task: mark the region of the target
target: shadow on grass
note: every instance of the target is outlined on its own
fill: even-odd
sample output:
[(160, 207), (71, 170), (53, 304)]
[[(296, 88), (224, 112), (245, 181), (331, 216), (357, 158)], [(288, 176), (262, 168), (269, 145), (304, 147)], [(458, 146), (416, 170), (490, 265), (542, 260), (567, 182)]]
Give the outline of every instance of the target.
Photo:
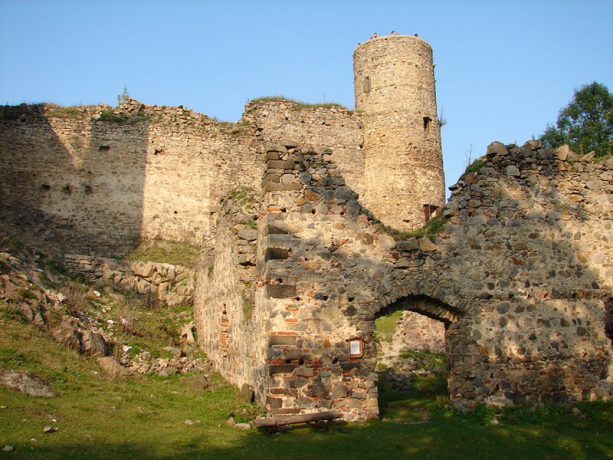
[(370, 422), (357, 425), (333, 424), (327, 433), (321, 433), (310, 427), (298, 428), (287, 433), (273, 435), (265, 433), (238, 433), (232, 428), (224, 429), (214, 438), (196, 430), (180, 444), (165, 444), (163, 439), (152, 439), (149, 445), (133, 443), (128, 441), (116, 443), (74, 443), (45, 447), (33, 445), (16, 446), (13, 458), (34, 459), (65, 459), (78, 458), (101, 459), (117, 458), (126, 459), (271, 459), (321, 459), (351, 458), (358, 459), (389, 458), (519, 459), (604, 459), (613, 456), (613, 439), (610, 425), (603, 426), (592, 422), (567, 421), (560, 424), (529, 425), (505, 427), (483, 426), (459, 418), (435, 419), (427, 424), (414, 425), (380, 422)]

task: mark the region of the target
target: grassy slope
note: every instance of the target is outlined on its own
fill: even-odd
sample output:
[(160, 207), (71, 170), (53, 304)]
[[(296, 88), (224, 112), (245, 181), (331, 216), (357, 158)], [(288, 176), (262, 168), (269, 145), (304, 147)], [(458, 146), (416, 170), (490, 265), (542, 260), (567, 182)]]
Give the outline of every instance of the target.
[[(2, 458), (38, 459), (101, 458), (147, 459), (152, 458), (202, 459), (223, 458), (267, 459), (275, 458), (393, 458), (516, 459), (520, 458), (593, 459), (613, 456), (613, 427), (610, 404), (608, 422), (564, 416), (553, 417), (552, 421), (538, 420), (519, 424), (485, 425), (473, 414), (462, 415), (438, 414), (426, 423), (409, 423), (420, 420), (424, 409), (433, 409), (433, 398), (408, 398), (404, 395), (383, 394), (382, 409), (384, 420), (352, 425), (336, 424), (325, 434), (310, 427), (303, 427), (284, 434), (271, 435), (264, 433), (244, 432), (225, 425), (225, 420), (234, 413), (240, 419), (240, 408), (233, 388), (217, 377), (214, 391), (194, 392), (180, 384), (177, 377), (165, 380), (154, 377), (142, 377), (130, 380), (112, 381), (101, 375), (96, 365), (57, 345), (32, 326), (18, 321), (4, 305), (0, 338), (1, 359), (3, 367), (26, 368), (51, 381), (58, 398), (38, 400), (0, 387), (0, 429), (0, 445), (14, 445), (14, 452), (2, 452)], [(56, 433), (43, 434), (44, 426), (59, 427)], [(184, 425), (186, 420), (195, 421), (193, 426)]]
[[(463, 414), (435, 410), (445, 404), (445, 399), (435, 394), (416, 394), (411, 396), (381, 392), (382, 420), (350, 425), (338, 422), (323, 434), (308, 425), (287, 433), (274, 435), (252, 431), (246, 433), (224, 423), (232, 414), (237, 421), (247, 421), (254, 409), (238, 403), (235, 389), (217, 376), (212, 390), (196, 392), (179, 383), (177, 375), (167, 379), (149, 376), (113, 381), (102, 374), (96, 364), (59, 345), (31, 324), (26, 323), (8, 300), (0, 300), (0, 367), (28, 370), (50, 382), (58, 397), (38, 400), (0, 386), (0, 449), (6, 445), (14, 446), (13, 452), (0, 452), (0, 458), (39, 459), (110, 459), (196, 459), (347, 458), (364, 458), (545, 459), (584, 459), (613, 458), (613, 404), (580, 407), (587, 419), (570, 415), (570, 410), (542, 406), (537, 414), (524, 409), (499, 416), (501, 425), (485, 424), (494, 414), (486, 410)], [(168, 345), (168, 332), (176, 333), (176, 323), (184, 313), (182, 309), (145, 309), (133, 299), (106, 292), (94, 304), (81, 300), (73, 302), (93, 318), (105, 308), (116, 323), (123, 317), (133, 317), (144, 338), (135, 337), (130, 344), (154, 351)], [(58, 432), (43, 434), (44, 426), (58, 427)], [(129, 338), (118, 329), (115, 335), (125, 343)], [(83, 286), (83, 296), (88, 298), (90, 287)], [(157, 333), (161, 321), (165, 333)], [(195, 422), (190, 426), (185, 424), (186, 419)]]

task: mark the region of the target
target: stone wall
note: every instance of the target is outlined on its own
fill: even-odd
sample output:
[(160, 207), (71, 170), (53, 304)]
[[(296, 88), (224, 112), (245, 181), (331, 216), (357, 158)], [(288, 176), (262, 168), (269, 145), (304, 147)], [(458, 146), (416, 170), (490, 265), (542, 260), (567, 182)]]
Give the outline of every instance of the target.
[(141, 238), (160, 238), (199, 244), (210, 234), (211, 214), (215, 212), (214, 204), (225, 190), (245, 184), (254, 185), (261, 177), (261, 154), (258, 143), (248, 127), (227, 126), (187, 109), (149, 106), (131, 100), (115, 109), (105, 106), (65, 108), (53, 105), (2, 107), (0, 119), (0, 214), (4, 230), (51, 253), (78, 253), (111, 256), (125, 254)]
[(437, 277), (454, 280), (458, 295), (466, 299), (467, 309), (447, 333), (466, 345), (451, 351), (452, 378), (450, 385), (451, 396), (463, 404), (482, 401), (503, 404), (526, 401), (569, 401), (609, 396), (612, 376), (611, 341), (605, 334), (605, 307), (612, 295), (613, 264), (611, 246), (613, 239), (613, 179), (611, 163), (595, 163), (589, 155), (581, 159), (564, 147), (556, 153), (539, 148), (538, 142), (532, 140), (522, 148), (493, 143), (480, 170), (464, 176), (454, 188), (447, 215), (450, 220), (437, 245), (437, 251), (442, 257), (429, 268)]
[(364, 155), (362, 150), (363, 132), (360, 114), (335, 105), (307, 105), (281, 99), (277, 100), (252, 101), (246, 106), (242, 121), (256, 126), (256, 135), (266, 146), (282, 144), (290, 140), (293, 146), (300, 145), (304, 151), (310, 151), (322, 153), (327, 152), (338, 167), (347, 183), (358, 194), (364, 194)]
[(151, 106), (130, 100), (114, 109), (107, 106), (79, 107), (61, 107), (53, 105), (3, 107), (0, 113), (0, 210), (3, 230), (52, 253), (74, 253), (113, 256), (125, 254), (142, 238), (157, 238), (201, 244), (211, 236), (220, 197), (237, 187), (256, 187), (261, 179), (263, 145), (292, 139), (303, 143), (308, 141), (310, 150), (318, 151), (327, 146), (335, 147), (335, 159), (357, 191), (362, 189), (363, 156), (360, 149), (362, 137), (358, 116), (339, 107), (305, 107), (289, 101), (256, 101), (249, 103), (239, 124), (221, 123), (187, 109)]
[[(237, 385), (249, 384), (256, 389), (255, 398), (276, 414), (311, 412), (333, 408), (342, 410), (346, 420), (360, 420), (377, 416), (377, 346), (373, 337), (375, 317), (389, 310), (405, 309), (425, 315), (444, 325), (450, 396), (454, 405), (466, 407), (480, 403), (509, 404), (527, 401), (570, 401), (608, 397), (612, 390), (611, 338), (606, 335), (612, 292), (612, 166), (566, 153), (546, 151), (533, 142), (521, 147), (494, 144), (480, 169), (463, 177), (453, 190), (442, 234), (396, 242), (371, 221), (327, 153), (310, 153), (291, 143), (270, 148), (266, 156), (263, 204), (259, 215), (253, 317), (242, 316), (241, 282), (234, 230), (219, 236), (212, 274), (197, 290), (206, 296), (195, 304), (200, 311), (201, 346), (216, 348), (224, 331), (228, 334), (224, 356), (217, 365)], [(363, 356), (350, 357), (348, 339), (363, 340)], [(211, 321), (205, 320), (209, 311), (216, 311), (221, 333), (210, 333)]]
[(429, 351), (433, 353), (445, 353), (445, 326), (443, 322), (429, 317), (419, 313), (407, 310), (403, 312), (402, 318), (396, 328), (393, 338), (393, 342), (398, 343), (394, 348), (401, 350), (408, 350)]
[(182, 304), (193, 304), (195, 274), (193, 270), (184, 267), (163, 263), (132, 261), (120, 261), (113, 259), (95, 257), (84, 255), (67, 254), (64, 258), (65, 263), (72, 273), (79, 275), (92, 284), (112, 286), (118, 288), (135, 292), (142, 295), (153, 295), (163, 302), (170, 306)]
[[(239, 387), (247, 383), (255, 388), (255, 398), (276, 415), (327, 410), (334, 407), (343, 410), (348, 420), (364, 419), (377, 414), (375, 358), (367, 370), (357, 359), (350, 358), (347, 339), (360, 334), (345, 308), (358, 308), (360, 300), (360, 279), (365, 285), (376, 262), (373, 257), (361, 257), (360, 251), (367, 252), (374, 242), (366, 216), (358, 217), (361, 210), (356, 194), (347, 186), (329, 150), (316, 153), (289, 142), (268, 149), (263, 184), (264, 192), (258, 225), (255, 307), (249, 319), (243, 316), (237, 255), (233, 255), (232, 233), (221, 230), (234, 225), (219, 225), (212, 273), (199, 279), (196, 301), (198, 324), (205, 331), (199, 335), (200, 344), (209, 356), (222, 355), (217, 361), (220, 371)], [(219, 339), (226, 331), (228, 347), (224, 354), (217, 349), (225, 342)], [(354, 251), (360, 262), (347, 256)], [(383, 238), (390, 245), (391, 237)]]
[(270, 327), (268, 323), (269, 312), (262, 308), (262, 301), (257, 299), (255, 270), (256, 256), (256, 242), (262, 231), (260, 226), (257, 231), (253, 228), (260, 212), (260, 199), (253, 191), (242, 190), (223, 200), (216, 223), (214, 237), (215, 243), (212, 248), (203, 248), (197, 269), (197, 281), (195, 295), (195, 322), (198, 332), (198, 343), (223, 376), (239, 387), (245, 385), (258, 395), (266, 394), (265, 347), (262, 342)]

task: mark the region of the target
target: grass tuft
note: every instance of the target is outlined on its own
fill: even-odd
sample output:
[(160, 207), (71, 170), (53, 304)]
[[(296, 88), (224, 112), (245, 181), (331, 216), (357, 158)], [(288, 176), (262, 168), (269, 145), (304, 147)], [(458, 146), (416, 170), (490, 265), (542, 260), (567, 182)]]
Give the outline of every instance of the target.
[(181, 242), (158, 240), (148, 240), (143, 242), (133, 251), (124, 257), (124, 260), (131, 261), (166, 263), (191, 268), (195, 267), (199, 254), (199, 248), (189, 244)]

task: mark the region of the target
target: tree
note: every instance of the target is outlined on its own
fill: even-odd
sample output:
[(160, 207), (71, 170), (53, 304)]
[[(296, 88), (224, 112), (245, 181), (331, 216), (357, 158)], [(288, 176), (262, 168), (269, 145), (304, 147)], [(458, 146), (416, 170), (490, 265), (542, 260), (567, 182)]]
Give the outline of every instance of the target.
[(541, 139), (545, 147), (555, 148), (567, 143), (577, 153), (586, 154), (594, 150), (597, 156), (603, 156), (613, 153), (613, 96), (605, 85), (596, 82), (592, 82), (575, 90), (572, 101), (565, 107), (560, 110), (555, 127), (548, 125)]

